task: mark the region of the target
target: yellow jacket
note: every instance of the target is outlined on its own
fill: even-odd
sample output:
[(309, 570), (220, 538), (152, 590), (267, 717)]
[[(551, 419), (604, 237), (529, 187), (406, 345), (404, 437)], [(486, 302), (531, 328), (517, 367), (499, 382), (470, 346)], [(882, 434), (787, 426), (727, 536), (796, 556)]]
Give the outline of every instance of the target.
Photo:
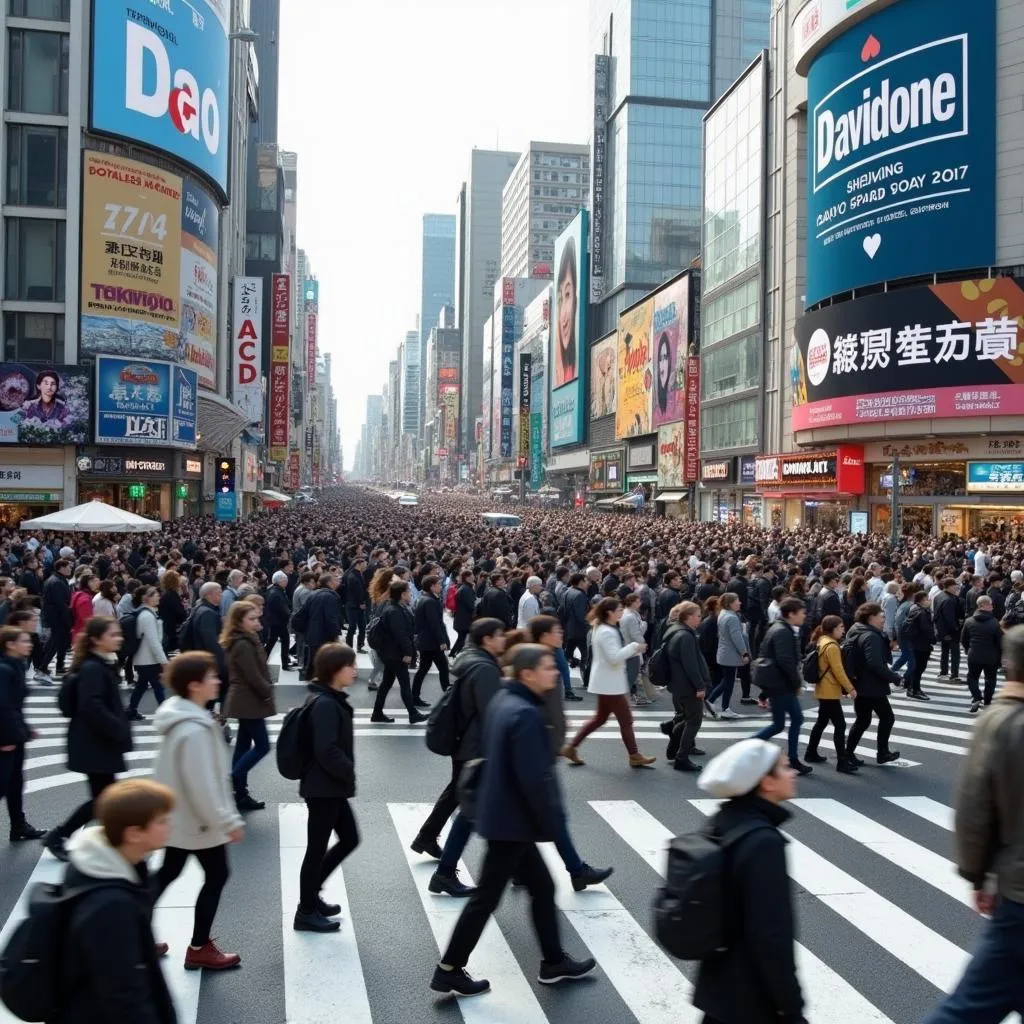
[(817, 643), (820, 679), (815, 688), (815, 697), (820, 700), (824, 699), (837, 700), (855, 688), (846, 674), (843, 666), (840, 645), (832, 636), (822, 636)]

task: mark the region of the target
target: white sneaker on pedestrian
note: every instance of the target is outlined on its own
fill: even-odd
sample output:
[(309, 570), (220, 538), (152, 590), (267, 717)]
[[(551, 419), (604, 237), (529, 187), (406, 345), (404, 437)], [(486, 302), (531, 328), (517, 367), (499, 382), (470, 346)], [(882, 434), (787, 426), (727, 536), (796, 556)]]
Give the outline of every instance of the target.
[(727, 708), (719, 713), (718, 718), (725, 720), (736, 720), (744, 717), (739, 714), (730, 708)]
[(712, 719), (717, 720), (719, 717), (719, 712), (712, 702), (705, 700), (704, 704), (706, 712)]

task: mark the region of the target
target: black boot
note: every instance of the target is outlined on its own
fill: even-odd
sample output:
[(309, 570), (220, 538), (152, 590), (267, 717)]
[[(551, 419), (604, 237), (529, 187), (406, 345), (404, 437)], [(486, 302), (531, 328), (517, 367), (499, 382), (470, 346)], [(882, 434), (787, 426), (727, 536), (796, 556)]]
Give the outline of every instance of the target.
[(827, 757), (820, 754), (815, 750), (815, 751), (808, 750), (805, 754), (804, 761), (810, 763), (826, 763), (828, 759)]
[(840, 773), (847, 774), (856, 774), (858, 771), (858, 766), (848, 759), (844, 758), (837, 762), (836, 770)]
[(434, 873), (428, 884), (429, 891), (436, 894), (445, 893), (454, 897), (468, 897), (474, 894), (476, 888), (467, 886), (459, 880), (457, 871), (447, 871), (439, 867)]
[(602, 883), (613, 873), (614, 868), (610, 867), (608, 868), (598, 869), (584, 863), (582, 869), (579, 873), (570, 876), (572, 880), (573, 889), (578, 892), (584, 890), (587, 886)]

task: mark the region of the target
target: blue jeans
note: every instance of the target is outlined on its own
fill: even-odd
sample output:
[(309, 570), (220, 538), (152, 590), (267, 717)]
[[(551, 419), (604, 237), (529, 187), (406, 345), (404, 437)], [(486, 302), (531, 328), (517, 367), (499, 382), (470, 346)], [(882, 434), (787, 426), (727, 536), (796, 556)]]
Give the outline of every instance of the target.
[(729, 709), (737, 674), (737, 666), (720, 665), (721, 680), (712, 690), (707, 698), (709, 702), (713, 702), (721, 696), (722, 700), (721, 711)]
[(239, 719), (236, 743), (232, 759), (232, 778), (235, 794), (241, 796), (248, 792), (248, 772), (269, 753), (269, 738), (265, 719)]
[(804, 718), (797, 693), (777, 693), (770, 695), (769, 699), (772, 713), (772, 724), (759, 731), (753, 738), (768, 740), (782, 732), (788, 715), (790, 719), (788, 735), (788, 755), (791, 763), (799, 762), (799, 744), (800, 732)]
[(568, 828), (567, 816), (563, 813), (561, 817), (561, 828), (555, 839), (555, 845), (569, 874), (576, 875), (583, 871), (584, 864), (573, 844)]
[(1024, 1012), (1024, 905), (1000, 897), (991, 919), (987, 924), (972, 959), (954, 992), (945, 998), (924, 1024), (999, 1024), (1011, 1011)]
[(894, 671), (898, 671), (905, 664), (907, 668), (906, 677), (909, 678), (915, 669), (915, 663), (914, 652), (912, 648), (909, 644), (901, 645), (901, 653), (899, 658), (892, 667)]
[(565, 652), (562, 648), (556, 648), (551, 651), (554, 656), (564, 688), (564, 691), (567, 695), (572, 693), (571, 677), (569, 664)]

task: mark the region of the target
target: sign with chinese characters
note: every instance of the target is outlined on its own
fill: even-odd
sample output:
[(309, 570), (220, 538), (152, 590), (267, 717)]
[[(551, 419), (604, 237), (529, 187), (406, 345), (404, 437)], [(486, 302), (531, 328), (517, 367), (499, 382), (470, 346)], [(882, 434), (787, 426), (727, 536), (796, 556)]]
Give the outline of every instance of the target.
[(0, 486), (19, 488), (25, 490), (35, 490), (62, 491), (64, 484), (64, 472), (61, 466), (15, 465), (4, 464), (0, 466)]
[(216, 390), (218, 287), (218, 241), (220, 209), (210, 192), (193, 179), (187, 177), (183, 182), (181, 212), (181, 347), (180, 364), (196, 371), (201, 387)]
[[(500, 458), (513, 458), (512, 430), (515, 375), (514, 370), (514, 343), (517, 332), (518, 308), (515, 304), (503, 304), (499, 310), (500, 316), (496, 324), (500, 332), (497, 356), (500, 361), (494, 370), (497, 386), (493, 400), (500, 403)], [(503, 298), (508, 296), (510, 282), (514, 293), (514, 281), (506, 278), (503, 288)]]
[(315, 303), (306, 302), (305, 326), (307, 373), (307, 387), (311, 393), (316, 385), (317, 332), (318, 326), (318, 311)]
[(793, 400), (792, 429), (798, 431), (819, 427), (900, 419), (969, 417), (1024, 414), (1024, 338), (1017, 320), (1024, 316), (1024, 279), (1005, 278), (945, 283), (878, 294), (828, 307), (802, 317), (797, 323), (791, 370)]
[(1024, 462), (968, 462), (967, 491), (971, 493), (1017, 493), (1024, 492)]
[(855, 445), (841, 445), (837, 449), (821, 452), (803, 452), (777, 455), (757, 456), (755, 466), (755, 478), (759, 491), (796, 487), (815, 490), (834, 490), (841, 493), (862, 494), (865, 489), (865, 473), (863, 448)]
[(692, 483), (697, 481), (700, 449), (700, 357), (690, 356), (686, 360), (686, 387), (685, 394), (686, 416), (685, 422), (686, 440), (684, 471), (684, 483)]
[(857, 24), (821, 51), (810, 66), (807, 89), (808, 218), (806, 301), (809, 306), (831, 296), (886, 280), (992, 265), (996, 258), (995, 3), (967, 3), (962, 0), (900, 0)]
[(283, 463), (286, 459), (288, 450), (289, 412), (289, 355), (290, 333), (290, 274), (273, 274), (272, 278), (271, 315), (271, 373), (269, 403), (269, 433), (270, 461)]
[(288, 481), (287, 485), (289, 490), (294, 491), (298, 489), (300, 485), (300, 462), (301, 456), (299, 450), (293, 450), (289, 452), (288, 469)]
[(263, 280), (258, 277), (235, 277), (233, 281), (233, 374), (232, 397), (234, 404), (246, 414), (249, 423), (262, 426), (263, 412), (262, 374)]
[(532, 356), (528, 353), (520, 353), (519, 398), (518, 464), (519, 468), (525, 468), (528, 462), (530, 447), (530, 419), (532, 376)]
[(701, 466), (701, 482), (706, 483), (731, 483), (733, 463), (731, 459), (708, 462), (703, 462)]

